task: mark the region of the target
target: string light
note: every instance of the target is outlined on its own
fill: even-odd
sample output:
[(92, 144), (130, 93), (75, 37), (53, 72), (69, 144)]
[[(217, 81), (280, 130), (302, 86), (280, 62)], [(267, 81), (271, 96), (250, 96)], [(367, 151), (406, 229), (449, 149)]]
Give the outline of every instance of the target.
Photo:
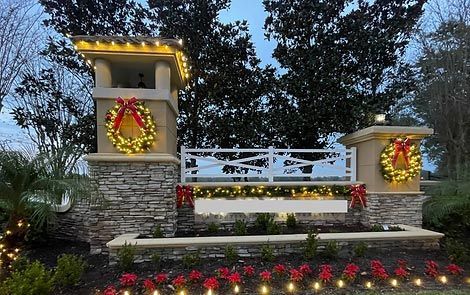
[(295, 284), (294, 286), (293, 282), (289, 282), (288, 286), (287, 287), (288, 291), (292, 293), (293, 292), (295, 291)]
[(319, 291), (321, 287), (320, 283), (319, 282), (315, 282), (313, 286), (313, 287), (315, 291)]
[(123, 295), (130, 295), (130, 291), (126, 291), (128, 290), (124, 291)]
[(343, 288), (344, 286), (344, 281), (342, 280), (338, 280), (337, 283), (338, 288)]
[(261, 294), (268, 294), (269, 292), (269, 290), (267, 286), (266, 285), (262, 285), (261, 288)]
[(233, 290), (235, 294), (238, 294), (240, 291), (240, 289), (238, 285), (235, 285)]
[(395, 152), (395, 146), (393, 142), (384, 148), (380, 156), (380, 161), (383, 178), (387, 181), (392, 182), (402, 183), (411, 180), (420, 173), (422, 166), (422, 159), (420, 151), (418, 146), (414, 144), (410, 145), (410, 149), (408, 153), (409, 160), (408, 165), (406, 169), (398, 168), (394, 167), (392, 160), (394, 156)]
[(414, 284), (419, 287), (422, 285), (422, 280), (419, 278), (418, 278), (414, 280)]
[(113, 40), (111, 43), (114, 47), (115, 43)]
[(396, 279), (392, 279), (390, 282), (392, 286), (393, 287), (397, 287), (398, 285), (398, 281)]
[(213, 295), (212, 289), (208, 289), (207, 294), (208, 295)]
[(443, 275), (439, 277), (439, 281), (444, 284), (446, 284), (448, 281), (447, 277)]
[(154, 290), (153, 295), (160, 295), (158, 291), (159, 290)]
[(372, 282), (368, 281), (365, 283), (365, 286), (367, 289), (371, 289), (372, 287)]
[(185, 295), (186, 293), (184, 289), (180, 291), (179, 294), (180, 295)]

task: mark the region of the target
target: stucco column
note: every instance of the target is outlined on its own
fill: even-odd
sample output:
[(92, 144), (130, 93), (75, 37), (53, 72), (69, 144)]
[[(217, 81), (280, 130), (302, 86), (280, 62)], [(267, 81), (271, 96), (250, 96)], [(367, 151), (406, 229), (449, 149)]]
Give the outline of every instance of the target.
[(170, 92), (171, 90), (171, 71), (169, 63), (165, 61), (157, 61), (155, 64), (155, 89), (160, 90), (166, 90)]
[(95, 59), (95, 79), (96, 87), (111, 88), (112, 86), (112, 80), (111, 65), (107, 60), (99, 58)]

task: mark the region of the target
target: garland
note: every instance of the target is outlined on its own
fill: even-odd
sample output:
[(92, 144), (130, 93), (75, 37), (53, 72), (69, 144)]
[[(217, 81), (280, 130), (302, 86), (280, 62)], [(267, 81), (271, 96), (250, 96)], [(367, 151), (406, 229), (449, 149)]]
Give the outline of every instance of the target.
[[(422, 165), (422, 157), (418, 146), (410, 143), (410, 138), (397, 138), (384, 148), (380, 156), (380, 161), (382, 174), (385, 180), (389, 182), (394, 182), (401, 183), (412, 180), (415, 177), (420, 173)], [(400, 155), (403, 156), (405, 163), (405, 168), (397, 168), (397, 161)]]
[[(114, 146), (120, 151), (128, 154), (135, 153), (140, 153), (150, 149), (154, 142), (155, 141), (156, 127), (153, 117), (149, 109), (145, 105), (143, 101), (139, 101), (134, 97), (126, 101), (120, 97), (116, 99), (116, 105), (107, 112), (105, 119), (108, 137)], [(121, 125), (125, 115), (132, 115), (132, 116), (139, 127), (141, 132), (140, 136), (134, 138), (130, 137), (128, 138), (123, 136), (120, 131)]]

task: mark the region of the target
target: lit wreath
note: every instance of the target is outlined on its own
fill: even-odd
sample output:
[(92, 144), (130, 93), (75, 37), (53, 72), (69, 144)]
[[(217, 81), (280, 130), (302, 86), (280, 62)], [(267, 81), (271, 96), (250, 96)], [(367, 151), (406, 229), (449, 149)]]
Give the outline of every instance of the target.
[[(120, 151), (128, 154), (135, 153), (140, 153), (150, 149), (155, 140), (156, 130), (156, 125), (153, 117), (149, 109), (145, 105), (143, 101), (139, 101), (134, 97), (126, 101), (120, 97), (116, 99), (116, 105), (107, 112), (105, 119), (108, 137), (114, 146)], [(132, 115), (140, 129), (141, 133), (139, 137), (125, 137), (122, 135), (120, 130), (122, 121), (125, 115)]]
[[(422, 160), (421, 153), (418, 146), (410, 143), (410, 138), (401, 139), (403, 138), (397, 138), (384, 148), (380, 156), (380, 162), (384, 179), (389, 182), (395, 182), (402, 183), (411, 180), (420, 173), (422, 166)], [(400, 155), (403, 155), (405, 162), (405, 168), (396, 168), (397, 160)]]

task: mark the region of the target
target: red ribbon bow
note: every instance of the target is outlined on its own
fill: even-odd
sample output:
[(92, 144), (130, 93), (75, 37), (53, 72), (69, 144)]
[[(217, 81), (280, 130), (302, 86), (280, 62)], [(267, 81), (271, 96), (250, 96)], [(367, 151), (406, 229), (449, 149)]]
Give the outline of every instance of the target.
[(186, 201), (186, 202), (190, 207), (194, 208), (194, 202), (192, 189), (189, 185), (185, 186), (177, 185), (176, 189), (177, 191), (177, 208), (181, 208), (182, 207), (184, 202)]
[(121, 105), (119, 109), (113, 125), (113, 127), (115, 130), (119, 129), (126, 111), (129, 110), (137, 124), (140, 128), (145, 128), (145, 123), (144, 123), (142, 118), (139, 114), (135, 105), (136, 102), (138, 102), (137, 98), (133, 97), (130, 99), (126, 101), (120, 97), (119, 96), (116, 100), (117, 103)]
[(402, 152), (404, 157), (406, 168), (408, 168), (410, 159), (409, 154), (411, 146), (410, 147), (410, 142), (409, 138), (403, 139), (397, 138), (399, 139), (395, 139), (394, 144), (394, 154), (392, 160), (392, 164), (394, 168), (396, 168), (396, 164), (399, 156)]
[(354, 208), (355, 204), (359, 202), (362, 206), (363, 208), (367, 207), (366, 190), (365, 186), (366, 185), (363, 184), (359, 185), (351, 185), (350, 188), (351, 199), (350, 208)]

